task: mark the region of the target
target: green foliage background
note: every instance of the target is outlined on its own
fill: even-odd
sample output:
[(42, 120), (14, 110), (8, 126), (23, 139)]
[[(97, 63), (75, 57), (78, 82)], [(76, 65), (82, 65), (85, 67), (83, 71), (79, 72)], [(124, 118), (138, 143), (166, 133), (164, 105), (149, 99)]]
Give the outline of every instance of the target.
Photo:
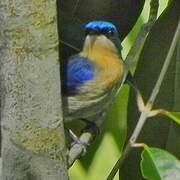
[[(180, 2), (176, 1), (172, 1), (169, 5), (159, 18), (149, 34), (147, 38), (141, 54), (139, 60), (137, 67), (136, 66), (135, 78), (138, 84), (138, 86), (143, 95), (144, 99), (147, 100), (154, 86), (167, 54), (178, 23), (180, 12), (179, 13)], [(180, 128), (175, 125), (166, 117), (158, 116), (148, 119), (138, 139), (138, 142), (144, 142), (150, 146), (153, 146), (168, 150), (169, 151), (178, 157), (180, 156)], [(176, 106), (176, 111), (179, 111), (180, 107), (179, 105), (178, 107), (176, 102), (180, 101), (179, 94), (177, 88), (177, 82), (178, 73), (179, 69), (177, 65), (179, 62), (180, 58), (177, 57), (177, 49), (176, 49), (172, 58), (158, 95), (154, 104), (154, 108), (164, 108), (173, 111)], [(140, 156), (140, 149), (133, 151), (130, 155), (126, 161), (122, 170), (125, 179), (139, 180), (143, 179), (139, 170)], [(130, 135), (134, 128), (137, 122), (138, 116), (139, 116), (136, 108), (136, 104), (133, 97), (132, 92), (129, 99), (128, 112), (128, 136)]]
[[(101, 180), (106, 179), (107, 176), (114, 164), (120, 156), (127, 136), (132, 130), (137, 121), (138, 116), (136, 110), (131, 109), (127, 108), (133, 103), (133, 108), (136, 108), (132, 94), (129, 102), (129, 88), (125, 85), (120, 92), (116, 100), (116, 101), (108, 115), (108, 117), (103, 127), (101, 136), (97, 138), (94, 144), (90, 147), (87, 155), (79, 161), (77, 161), (69, 171), (71, 180), (96, 180), (94, 179)], [(146, 133), (146, 137), (141, 139), (150, 141), (151, 143), (151, 139), (155, 137), (150, 135), (153, 134), (153, 126), (158, 126), (160, 131), (159, 134), (159, 139), (161, 139), (161, 133), (163, 133), (161, 142), (160, 147), (165, 147), (173, 152), (177, 155), (180, 153), (175, 150), (176, 144), (172, 142), (174, 138), (178, 141), (177, 138), (179, 138), (179, 129), (173, 124), (163, 124), (161, 119), (162, 126), (158, 123), (151, 125), (149, 129)], [(143, 10), (136, 23), (133, 29), (123, 41), (122, 44), (123, 48), (122, 53), (124, 60), (137, 35), (142, 25), (147, 21), (149, 13), (149, 6), (150, 0), (146, 0)], [(147, 69), (144, 68), (144, 73), (142, 67), (147, 64), (141, 66), (137, 65), (137, 69), (141, 72), (136, 72), (136, 76), (141, 84), (141, 81), (145, 81), (147, 82), (140, 85), (144, 94), (143, 88), (147, 89), (145, 93), (145, 97), (148, 97), (152, 89), (153, 83), (158, 78), (155, 76), (151, 76), (151, 74), (146, 73), (150, 66), (150, 64), (146, 65)], [(142, 179), (137, 161), (138, 154), (134, 154), (135, 158), (131, 156), (126, 166), (123, 167), (123, 179), (131, 180), (133, 177), (133, 180), (137, 179), (138, 180)], [(166, 77), (166, 86), (163, 87), (169, 91), (163, 91), (163, 95), (159, 97), (161, 99), (161, 103), (157, 104), (163, 106), (163, 98), (168, 96), (171, 90), (171, 96), (175, 94), (174, 84), (170, 83), (174, 77), (176, 70), (173, 75)], [(168, 0), (160, 0), (158, 15), (159, 17), (163, 11), (167, 7)], [(163, 51), (163, 56), (158, 56), (158, 60), (161, 59), (161, 62), (155, 63), (159, 65), (154, 65), (156, 72), (160, 71), (160, 67), (167, 52)], [(169, 107), (175, 106), (176, 111), (178, 109), (177, 105), (179, 102), (174, 104), (174, 99), (179, 97), (174, 98), (168, 101), (166, 97), (165, 107)], [(151, 57), (148, 53), (148, 50), (142, 50), (145, 55), (141, 55), (141, 59), (145, 60), (147, 56), (149, 60), (156, 58), (152, 55)], [(171, 65), (171, 71), (178, 67), (175, 60), (173, 65)], [(151, 48), (151, 39), (149, 39), (146, 46), (146, 49)], [(134, 115), (134, 122), (131, 122), (133, 113), (131, 111), (135, 111), (137, 115)], [(131, 119), (129, 121), (129, 117), (128, 112), (131, 116)], [(147, 75), (142, 78), (143, 73)], [(167, 129), (170, 131), (165, 134)], [(161, 47), (159, 47), (159, 52), (161, 51)], [(171, 24), (167, 24), (167, 26), (171, 26)], [(115, 179), (119, 179), (117, 175)], [(152, 82), (147, 80), (152, 79)], [(166, 22), (166, 16), (164, 20)], [(170, 33), (172, 36), (173, 32)], [(176, 2), (179, 0), (174, 0)], [(152, 36), (151, 38), (156, 38)], [(167, 44), (164, 48), (168, 46)], [(166, 136), (166, 139), (163, 138)], [(158, 45), (162, 45), (161, 43)], [(168, 16), (167, 19), (168, 22)], [(177, 61), (177, 55), (176, 58)]]

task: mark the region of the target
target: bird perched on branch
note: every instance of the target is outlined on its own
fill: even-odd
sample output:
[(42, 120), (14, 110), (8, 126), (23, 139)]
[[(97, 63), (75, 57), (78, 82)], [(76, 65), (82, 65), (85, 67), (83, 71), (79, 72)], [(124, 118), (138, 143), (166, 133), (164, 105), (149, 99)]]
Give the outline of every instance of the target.
[(64, 112), (65, 122), (70, 121), (84, 120), (88, 122), (94, 122), (98, 127), (101, 123), (109, 107), (117, 93), (121, 85), (124, 81), (126, 77), (127, 73), (127, 69), (121, 57), (120, 50), (121, 52), (121, 46), (116, 27), (112, 23), (104, 21), (92, 21), (85, 25), (85, 33), (86, 35), (83, 47), (81, 52), (67, 59), (65, 69), (64, 67), (63, 88), (63, 92)]

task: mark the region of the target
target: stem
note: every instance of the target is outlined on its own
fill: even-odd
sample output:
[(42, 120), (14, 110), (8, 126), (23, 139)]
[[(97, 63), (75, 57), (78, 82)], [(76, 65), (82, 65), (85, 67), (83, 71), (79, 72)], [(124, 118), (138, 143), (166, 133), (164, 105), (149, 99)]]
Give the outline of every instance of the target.
[(116, 174), (118, 170), (122, 165), (122, 164), (131, 150), (132, 150), (133, 147), (131, 145), (132, 141), (134, 143), (138, 137), (145, 122), (148, 115), (149, 114), (147, 110), (149, 108), (145, 108), (146, 111), (143, 111), (141, 114), (136, 127), (135, 128), (135, 129), (127, 144), (123, 153), (119, 159), (114, 166), (109, 175), (107, 179), (108, 180), (112, 180)]
[(147, 119), (158, 93), (163, 80), (166, 73), (171, 59), (177, 43), (180, 33), (180, 20), (179, 22), (174, 36), (169, 50), (165, 60), (159, 76), (157, 81), (152, 92), (148, 101), (147, 104), (144, 109), (141, 113), (140, 117), (134, 131), (133, 132), (126, 146), (124, 151), (119, 159), (114, 166), (109, 175), (107, 178), (107, 180), (112, 180), (122, 165), (124, 161), (129, 153), (133, 148), (130, 144), (135, 143), (141, 131), (143, 126)]
[(121, 168), (122, 164), (131, 150), (130, 144), (129, 142), (126, 146), (124, 151), (122, 155), (118, 160), (111, 171), (106, 180), (113, 180), (113, 179), (117, 172), (120, 166)]
[(180, 21), (179, 21), (175, 34), (173, 39), (168, 53), (163, 66), (161, 70), (160, 74), (155, 86), (149, 99), (149, 101), (152, 105), (154, 102), (156, 97), (159, 92), (160, 88), (161, 85), (163, 80), (166, 73), (171, 60), (171, 58), (175, 49), (177, 43), (179, 39), (178, 38), (180, 34)]
[(80, 51), (80, 49), (76, 47), (71, 44), (60, 39), (59, 38), (59, 42), (60, 42), (65, 45), (73, 49), (78, 52)]

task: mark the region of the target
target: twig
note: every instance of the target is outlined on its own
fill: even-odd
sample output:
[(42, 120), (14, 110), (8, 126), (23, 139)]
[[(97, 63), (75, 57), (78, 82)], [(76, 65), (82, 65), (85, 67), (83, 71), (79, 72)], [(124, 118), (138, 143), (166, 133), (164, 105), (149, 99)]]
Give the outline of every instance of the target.
[(174, 50), (179, 39), (178, 39), (180, 31), (180, 21), (179, 21), (174, 37), (169, 50), (168, 54), (166, 58), (163, 66), (160, 73), (159, 77), (155, 86), (149, 99), (149, 101), (152, 105), (153, 104), (158, 93), (160, 89), (161, 84), (165, 75), (167, 70), (170, 63), (171, 58), (173, 54)]
[(124, 153), (123, 151), (122, 155), (116, 163), (110, 173), (107, 179), (108, 180), (112, 180), (120, 168), (122, 164), (126, 158), (128, 154), (133, 148), (131, 145), (132, 142), (135, 143), (141, 131), (143, 126), (147, 119), (150, 113), (154, 102), (156, 98), (163, 80), (166, 73), (171, 59), (177, 43), (179, 39), (178, 39), (180, 35), (180, 20), (179, 22), (174, 36), (169, 50), (165, 60), (159, 76), (157, 81), (151, 94), (147, 104), (144, 109), (141, 113), (140, 117), (134, 131), (131, 136), (128, 143), (125, 148)]
[(73, 11), (72, 15), (73, 13), (73, 17), (74, 16), (76, 12), (80, 2), (80, 0), (77, 0), (74, 7)]
[(60, 39), (59, 40), (60, 42), (65, 45), (77, 51), (78, 53), (80, 50), (80, 49), (76, 47), (71, 44)]

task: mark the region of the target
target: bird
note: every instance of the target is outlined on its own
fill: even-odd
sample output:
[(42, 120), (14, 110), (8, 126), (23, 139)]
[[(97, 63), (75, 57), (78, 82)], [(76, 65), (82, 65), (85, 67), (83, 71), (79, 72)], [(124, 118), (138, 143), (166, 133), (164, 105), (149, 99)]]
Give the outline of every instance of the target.
[(114, 24), (110, 22), (104, 21), (92, 21), (87, 23), (84, 27), (85, 37), (82, 49), (79, 53), (69, 57), (64, 63), (63, 71), (62, 86), (63, 114), (65, 123), (73, 121), (74, 122), (78, 122), (78, 120), (84, 120), (85, 122), (89, 122), (98, 126), (99, 127), (102, 122), (102, 119), (105, 119), (107, 112), (114, 100), (121, 86), (124, 82), (126, 78), (128, 73), (128, 69), (121, 56), (121, 43), (119, 37), (118, 31)]

